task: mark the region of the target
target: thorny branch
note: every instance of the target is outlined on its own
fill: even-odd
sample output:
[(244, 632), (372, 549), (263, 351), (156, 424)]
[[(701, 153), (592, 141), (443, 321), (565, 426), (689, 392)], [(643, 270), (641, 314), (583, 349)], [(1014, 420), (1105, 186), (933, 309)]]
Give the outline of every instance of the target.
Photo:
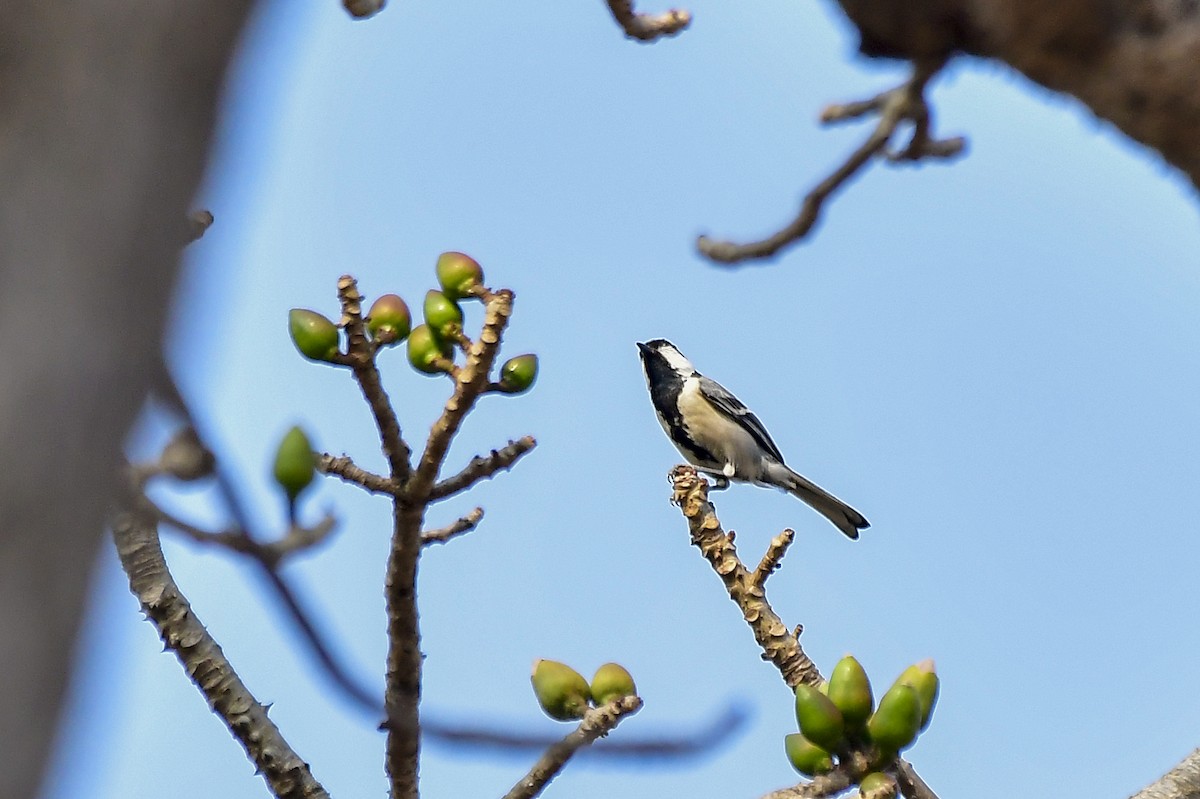
[(267, 782), (272, 794), (280, 799), (328, 799), (328, 794), (313, 777), (307, 764), (290, 746), (267, 715), (267, 708), (258, 702), (242, 682), (218, 646), (198, 619), (170, 575), (160, 545), (154, 517), (143, 508), (117, 514), (112, 526), (119, 557), (129, 579), (131, 591), (137, 596), (148, 619), (156, 628), (166, 648), (175, 653), (186, 673), (204, 695), (215, 714), (219, 716)]
[[(809, 234), (818, 220), (825, 202), (875, 157), (882, 156), (891, 161), (915, 161), (927, 158), (947, 159), (959, 155), (965, 147), (965, 140), (959, 137), (936, 141), (930, 135), (930, 109), (924, 96), (925, 86), (944, 65), (943, 61), (915, 64), (913, 75), (904, 84), (868, 100), (827, 107), (819, 118), (824, 125), (877, 113), (879, 119), (872, 133), (848, 158), (806, 195), (794, 220), (777, 232), (762, 240), (740, 244), (701, 236), (696, 243), (700, 253), (715, 262), (732, 265), (773, 256), (785, 247)], [(898, 151), (890, 151), (888, 146), (903, 123), (911, 123), (912, 133), (908, 143)]]
[(540, 794), (579, 749), (606, 735), (618, 725), (623, 718), (634, 713), (642, 707), (642, 700), (635, 696), (616, 699), (598, 707), (589, 709), (577, 728), (549, 748), (522, 779), (505, 795), (503, 799), (532, 799)]
[(672, 9), (660, 14), (640, 13), (634, 10), (632, 0), (607, 0), (611, 14), (623, 30), (627, 37), (644, 42), (652, 42), (662, 37), (677, 35), (691, 23), (691, 14), (685, 9)]
[(315, 466), (318, 471), (324, 474), (338, 477), (346, 482), (354, 484), (372, 493), (395, 495), (398, 489), (394, 481), (386, 477), (373, 473), (358, 466), (347, 456), (334, 456), (328, 453), (319, 453), (316, 459)]

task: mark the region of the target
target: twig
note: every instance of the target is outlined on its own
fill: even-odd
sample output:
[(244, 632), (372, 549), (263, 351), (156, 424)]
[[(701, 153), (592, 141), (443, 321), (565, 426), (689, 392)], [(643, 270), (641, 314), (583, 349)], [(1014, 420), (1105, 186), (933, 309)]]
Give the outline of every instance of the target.
[(677, 35), (691, 23), (691, 14), (686, 10), (676, 8), (660, 14), (639, 13), (634, 10), (632, 0), (606, 0), (613, 17), (623, 30), (627, 37), (644, 42), (652, 42), (662, 37)]
[(161, 548), (153, 517), (145, 512), (126, 511), (117, 515), (112, 526), (120, 560), (129, 579), (131, 591), (137, 596), (148, 619), (157, 629), (165, 647), (176, 655), (188, 676), (205, 696), (214, 713), (219, 716), (263, 776), (274, 796), (284, 799), (328, 799), (328, 794), (313, 777), (307, 763), (293, 750), (267, 715), (267, 708), (258, 702), (242, 682), (218, 645), (198, 619), (170, 575)]
[(911, 764), (901, 758), (897, 758), (897, 765), (896, 778), (902, 793), (908, 799), (938, 799), (936, 794), (915, 771)]
[(354, 484), (372, 493), (395, 495), (399, 490), (395, 481), (361, 468), (354, 463), (352, 459), (347, 456), (334, 456), (328, 453), (317, 453), (315, 468), (324, 474), (338, 477), (346, 482)]
[(409, 447), (403, 438), (398, 418), (384, 389), (374, 359), (375, 351), (366, 335), (362, 306), (362, 296), (358, 289), (356, 279), (349, 275), (344, 275), (337, 281), (338, 294), (342, 309), (342, 326), (346, 329), (348, 362), (374, 417), (380, 434), (383, 452), (389, 464), (391, 477), (401, 483), (407, 481), (411, 471)]
[(195, 542), (205, 545), (222, 547), (261, 561), (272, 568), (277, 568), (288, 556), (302, 552), (323, 543), (336, 528), (336, 519), (330, 514), (313, 527), (293, 526), (282, 537), (266, 543), (256, 541), (239, 529), (216, 531), (206, 530), (183, 520), (153, 503), (153, 510), (159, 521), (182, 533)]
[(840, 770), (829, 774), (814, 777), (812, 781), (799, 784), (791, 787), (773, 791), (763, 796), (762, 799), (821, 799), (834, 796), (850, 787), (852, 783), (848, 775)]
[(512, 292), (503, 289), (488, 295), (485, 304), (485, 319), (479, 336), (467, 353), (466, 362), (455, 377), (455, 388), (440, 417), (433, 425), (413, 481), (406, 488), (406, 498), (413, 503), (428, 501), (435, 479), (451, 442), (475, 401), (488, 387), (490, 371), (498, 353), (502, 335), (512, 311), (514, 296)]
[(492, 477), (499, 471), (509, 469), (524, 455), (536, 446), (536, 440), (531, 436), (526, 436), (516, 441), (511, 441), (504, 447), (498, 450), (492, 450), (488, 456), (475, 456), (462, 471), (451, 477), (436, 483), (429, 493), (429, 500), (434, 501), (454, 495), (470, 487), (481, 480)]
[(688, 522), (693, 544), (697, 546), (724, 583), (730, 597), (741, 610), (763, 652), (763, 658), (777, 667), (790, 689), (801, 683), (816, 685), (822, 680), (818, 669), (803, 651), (796, 636), (789, 630), (767, 601), (762, 584), (755, 584), (751, 574), (740, 561), (733, 543), (723, 530), (714, 508), (708, 501), (708, 485), (691, 466), (676, 466), (670, 476), (674, 487), (673, 502), (678, 505)]
[(588, 710), (576, 729), (551, 746), (523, 778), (505, 795), (503, 799), (531, 799), (539, 795), (578, 750), (604, 736), (618, 725), (622, 719), (640, 709), (643, 703), (640, 698), (634, 696), (616, 699), (604, 705)]
[(453, 523), (444, 527), (422, 532), (421, 537), (421, 545), (426, 546), (431, 544), (444, 543), (453, 538), (471, 531), (475, 529), (484, 516), (484, 511), (480, 506), (476, 508)]
[[(945, 62), (917, 63), (910, 79), (900, 86), (868, 100), (829, 107), (822, 112), (821, 121), (826, 124), (860, 117), (877, 112), (879, 119), (872, 133), (848, 158), (806, 195), (794, 220), (773, 235), (761, 240), (742, 244), (701, 236), (696, 243), (700, 253), (715, 262), (732, 265), (751, 260), (769, 258), (788, 245), (805, 237), (813, 228), (826, 201), (875, 156), (884, 155), (889, 161), (913, 161), (925, 158), (949, 158), (962, 153), (966, 142), (960, 137), (943, 140), (931, 139), (929, 133), (929, 108), (923, 92), (927, 84)], [(888, 144), (904, 122), (913, 124), (913, 133), (907, 146), (898, 152), (888, 152)]]
[(765, 585), (766, 580), (778, 567), (788, 548), (794, 540), (795, 534), (794, 530), (788, 528), (772, 540), (759, 564), (751, 576), (751, 585), (761, 588)]

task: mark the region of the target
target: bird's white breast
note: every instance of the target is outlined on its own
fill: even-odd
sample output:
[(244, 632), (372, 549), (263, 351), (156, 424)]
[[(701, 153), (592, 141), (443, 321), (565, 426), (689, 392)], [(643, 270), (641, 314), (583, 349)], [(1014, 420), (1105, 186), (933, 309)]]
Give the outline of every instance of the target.
[(688, 377), (684, 382), (678, 401), (688, 435), (696, 442), (715, 456), (719, 462), (715, 464), (694, 464), (723, 471), (727, 477), (753, 482), (759, 478), (762, 465), (760, 449), (753, 437), (739, 424), (718, 410), (705, 398), (700, 389), (698, 377)]

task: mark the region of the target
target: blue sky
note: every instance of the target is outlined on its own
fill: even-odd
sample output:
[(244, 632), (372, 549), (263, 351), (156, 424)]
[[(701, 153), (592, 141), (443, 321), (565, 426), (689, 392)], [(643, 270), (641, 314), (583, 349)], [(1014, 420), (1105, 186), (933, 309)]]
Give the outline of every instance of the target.
[[(286, 338), (286, 310), (297, 305), (335, 313), (335, 278), (350, 271), (368, 296), (393, 291), (419, 302), (441, 250), (466, 250), (518, 298), (505, 353), (538, 352), (542, 378), (527, 397), (486, 397), (449, 454), (452, 466), (519, 435), (535, 434), (541, 446), (512, 472), (432, 511), (432, 524), (484, 505), (481, 529), (422, 558), (420, 581), (427, 713), (565, 733), (539, 713), (526, 679), (534, 657), (562, 659), (585, 671), (613, 659), (632, 670), (647, 706), (615, 735), (645, 735), (702, 725), (733, 701), (754, 710), (747, 732), (709, 760), (680, 766), (570, 767), (547, 795), (754, 797), (796, 781), (782, 753), (782, 735), (794, 730), (790, 696), (688, 538), (664, 476), (678, 458), (658, 428), (647, 398), (633, 342), (665, 336), (757, 411), (794, 467), (858, 507), (874, 524), (855, 545), (791, 497), (742, 485), (715, 498), (748, 561), (787, 525), (799, 535), (768, 595), (788, 624), (804, 623), (804, 647), (826, 672), (843, 652), (855, 652), (881, 689), (907, 664), (933, 656), (944, 679), (941, 706), (910, 758), (941, 796), (1006, 797), (1021, 784), (1068, 785), (1079, 795), (1124, 795), (1150, 781), (1195, 747), (1200, 653), (1187, 630), (1200, 612), (1195, 590), (1200, 280), (1194, 192), (1153, 155), (1127, 142), (1081, 108), (989, 63), (955, 64), (932, 88), (938, 132), (969, 136), (969, 155), (955, 164), (872, 170), (835, 199), (813, 239), (771, 265), (724, 272), (694, 255), (694, 235), (758, 237), (789, 220), (802, 194), (867, 134), (861, 125), (822, 131), (813, 120), (824, 103), (867, 97), (900, 81), (903, 70), (857, 59), (849, 28), (830, 5), (763, 1), (751, 7), (697, 0), (692, 30), (649, 47), (624, 40), (600, 4), (392, 4), (374, 20), (352, 24), (336, 3), (263, 4), (237, 64), (211, 174), (198, 199), (218, 221), (190, 253), (169, 354), (183, 384), (239, 472), (264, 524), (282, 524), (282, 506), (268, 480), (272, 447), (288, 425), (304, 423), (316, 445), (382, 468), (370, 418), (347, 374), (301, 361)], [(51, 796), (264, 796), (261, 781), (139, 614), (110, 552), (103, 556), (84, 660)], [(250, 565), (168, 538), (174, 575), (241, 674), (333, 796), (385, 796), (381, 734), (330, 691)], [(332, 546), (288, 568), (360, 678), (381, 686), (388, 504), (330, 480), (304, 506), (311, 519), (332, 508), (344, 522)], [(502, 796), (533, 759), (480, 757), (430, 747), (421, 767), (426, 796)], [(410, 440), (422, 440), (449, 387), (411, 372), (398, 351), (384, 357), (385, 380)], [(186, 495), (189, 512), (207, 515), (198, 496)]]

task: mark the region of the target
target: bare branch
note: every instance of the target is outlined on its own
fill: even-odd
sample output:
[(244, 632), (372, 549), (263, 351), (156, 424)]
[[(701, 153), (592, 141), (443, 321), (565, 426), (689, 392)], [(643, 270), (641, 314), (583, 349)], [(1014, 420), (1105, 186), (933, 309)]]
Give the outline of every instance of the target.
[(639, 710), (643, 703), (639, 697), (633, 696), (616, 699), (599, 707), (589, 709), (577, 728), (549, 748), (525, 776), (505, 795), (504, 799), (532, 799), (540, 794), (579, 749), (606, 735), (619, 724), (622, 718)]
[(761, 584), (755, 584), (750, 574), (738, 557), (733, 541), (723, 530), (714, 508), (708, 501), (708, 485), (691, 466), (676, 466), (670, 475), (674, 488), (673, 503), (679, 506), (689, 525), (692, 543), (699, 548), (725, 585), (730, 597), (741, 610), (763, 652), (763, 658), (779, 668), (787, 685), (792, 688), (801, 683), (819, 684), (821, 677), (818, 669), (803, 651), (796, 636), (789, 630), (767, 601)]
[(153, 503), (149, 504), (160, 522), (182, 533), (194, 542), (210, 546), (218, 546), (253, 558), (269, 568), (275, 569), (289, 556), (312, 548), (324, 542), (336, 528), (336, 519), (330, 514), (313, 527), (293, 526), (282, 537), (266, 543), (258, 542), (239, 529), (216, 531), (206, 530), (183, 520)]
[(503, 448), (491, 451), (489, 456), (475, 456), (461, 472), (434, 485), (429, 494), (430, 501), (434, 501), (454, 495), (470, 487), (481, 480), (492, 477), (499, 471), (509, 469), (524, 455), (536, 446), (536, 440), (531, 436), (526, 436), (516, 441), (511, 441)]
[(764, 586), (767, 579), (778, 567), (788, 548), (794, 540), (795, 534), (794, 530), (788, 528), (771, 541), (766, 552), (751, 577), (751, 585), (760, 588)]
[(686, 10), (676, 8), (660, 14), (639, 13), (634, 10), (632, 0), (607, 0), (610, 12), (625, 33), (627, 37), (644, 42), (652, 42), (662, 37), (676, 35), (690, 25), (692, 15)]
[(347, 356), (349, 365), (371, 410), (380, 434), (383, 452), (388, 461), (392, 478), (402, 483), (408, 480), (411, 471), (409, 447), (403, 438), (398, 418), (384, 389), (374, 360), (375, 350), (366, 335), (362, 306), (362, 296), (358, 289), (356, 279), (349, 275), (343, 275), (338, 281), (338, 294), (342, 309), (342, 325), (348, 334)]
[(1161, 778), (1135, 794), (1131, 799), (1197, 799), (1200, 795), (1200, 749), (1195, 749), (1176, 766)]
[(315, 466), (318, 471), (324, 474), (338, 477), (344, 481), (358, 486), (372, 493), (395, 495), (399, 489), (392, 479), (374, 473), (357, 466), (349, 456), (334, 456), (328, 453), (317, 453)]
[(453, 538), (471, 531), (475, 529), (484, 516), (484, 511), (480, 506), (476, 508), (453, 523), (444, 527), (422, 532), (421, 537), (421, 545), (426, 546), (431, 544), (444, 543)]
[(112, 527), (121, 563), (148, 619), (157, 629), (166, 649), (174, 652), (188, 676), (205, 696), (214, 713), (218, 715), (265, 779), (273, 795), (282, 799), (328, 799), (328, 794), (313, 777), (307, 764), (290, 746), (267, 715), (267, 710), (246, 688), (216, 642), (197, 618), (168, 571), (153, 518), (144, 513), (124, 512), (115, 517)]
[[(787, 246), (809, 234), (818, 220), (825, 202), (876, 156), (884, 156), (890, 161), (913, 161), (925, 158), (948, 158), (959, 155), (966, 143), (962, 138), (934, 140), (929, 137), (929, 108), (924, 96), (925, 86), (944, 63), (939, 61), (928, 64), (917, 64), (911, 78), (900, 86), (868, 100), (825, 108), (819, 119), (826, 124), (861, 117), (871, 113), (879, 114), (879, 121), (870, 135), (848, 158), (806, 195), (794, 220), (773, 235), (761, 240), (742, 244), (701, 236), (697, 243), (700, 253), (715, 262), (732, 265), (751, 260), (769, 258)], [(896, 132), (905, 123), (913, 124), (913, 134), (908, 144), (897, 153), (888, 153), (888, 146)]]

